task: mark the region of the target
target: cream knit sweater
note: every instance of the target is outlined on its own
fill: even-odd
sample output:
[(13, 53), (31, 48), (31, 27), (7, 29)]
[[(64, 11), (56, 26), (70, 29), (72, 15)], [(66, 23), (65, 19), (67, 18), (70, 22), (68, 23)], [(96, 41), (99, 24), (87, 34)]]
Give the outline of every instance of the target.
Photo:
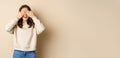
[(38, 34), (43, 33), (41, 32), (45, 29), (42, 23), (35, 17), (31, 18), (33, 19), (33, 21), (35, 24), (34, 29), (33, 27), (29, 28), (28, 29), (28, 25), (26, 24), (23, 25), (23, 28), (19, 28), (16, 24), (17, 24), (18, 20), (17, 18), (14, 19), (6, 25), (5, 30), (6, 28), (6, 31), (14, 35), (14, 39), (13, 37), (14, 41), (13, 40), (14, 44), (14, 48), (15, 50), (28, 51), (35, 51), (36, 50), (37, 36)]

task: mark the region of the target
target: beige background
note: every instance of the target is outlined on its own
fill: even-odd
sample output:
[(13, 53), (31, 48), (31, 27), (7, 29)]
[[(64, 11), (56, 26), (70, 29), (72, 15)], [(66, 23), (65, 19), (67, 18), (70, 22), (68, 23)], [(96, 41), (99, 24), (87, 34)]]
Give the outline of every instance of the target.
[(38, 38), (37, 54), (37, 58), (120, 58), (120, 1), (118, 0), (0, 0), (0, 44), (0, 58), (12, 58), (13, 48), (13, 40), (12, 35), (6, 32), (4, 28), (6, 24), (16, 16), (18, 9), (22, 4), (27, 4), (31, 7), (33, 11), (36, 15), (43, 23), (45, 25), (46, 29)]

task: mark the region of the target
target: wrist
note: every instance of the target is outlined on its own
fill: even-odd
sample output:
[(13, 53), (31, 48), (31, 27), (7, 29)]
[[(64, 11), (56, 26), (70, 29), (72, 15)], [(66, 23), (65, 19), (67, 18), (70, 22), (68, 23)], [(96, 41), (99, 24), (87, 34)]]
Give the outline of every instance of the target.
[(33, 15), (30, 16), (31, 18), (36, 16)]
[(30, 18), (35, 19), (38, 17), (34, 16)]

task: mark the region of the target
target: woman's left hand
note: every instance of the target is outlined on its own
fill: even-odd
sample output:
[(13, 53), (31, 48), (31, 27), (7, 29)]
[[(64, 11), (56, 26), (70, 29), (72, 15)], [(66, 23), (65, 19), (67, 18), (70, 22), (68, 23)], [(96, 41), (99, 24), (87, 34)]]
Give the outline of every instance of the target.
[(32, 18), (33, 16), (34, 18), (34, 15), (32, 11), (28, 11), (27, 14), (28, 16)]

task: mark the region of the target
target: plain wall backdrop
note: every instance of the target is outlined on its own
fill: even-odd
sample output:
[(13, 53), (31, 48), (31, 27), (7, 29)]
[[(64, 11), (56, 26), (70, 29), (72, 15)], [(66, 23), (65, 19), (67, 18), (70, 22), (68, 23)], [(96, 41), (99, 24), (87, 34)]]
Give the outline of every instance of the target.
[(120, 1), (118, 0), (0, 0), (0, 58), (12, 58), (13, 52), (13, 35), (10, 34), (5, 31), (5, 25), (9, 22), (14, 18), (15, 18), (17, 13), (20, 6), (24, 4), (28, 4), (32, 9), (32, 10), (36, 16), (40, 19), (43, 24), (45, 25), (46, 29), (42, 34), (38, 36), (37, 54), (37, 58), (120, 58)]

